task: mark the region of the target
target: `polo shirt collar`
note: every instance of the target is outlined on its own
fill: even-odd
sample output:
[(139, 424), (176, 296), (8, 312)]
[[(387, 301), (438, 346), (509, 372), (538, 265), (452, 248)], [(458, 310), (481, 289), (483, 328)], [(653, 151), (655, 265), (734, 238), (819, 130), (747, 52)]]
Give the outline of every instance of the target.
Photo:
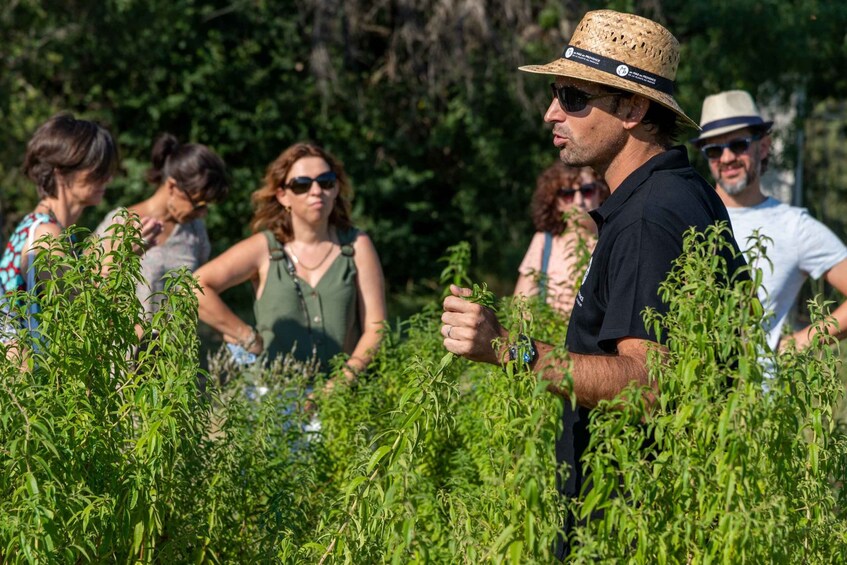
[(651, 158), (629, 175), (598, 209), (592, 210), (590, 214), (599, 227), (624, 204), (649, 177), (656, 171), (677, 169), (690, 167), (687, 152), (684, 145), (677, 145)]

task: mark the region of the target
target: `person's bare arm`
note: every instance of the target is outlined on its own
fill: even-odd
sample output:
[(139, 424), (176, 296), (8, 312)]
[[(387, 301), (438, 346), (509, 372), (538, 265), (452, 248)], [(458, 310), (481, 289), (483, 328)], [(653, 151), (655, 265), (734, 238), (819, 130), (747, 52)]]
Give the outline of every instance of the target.
[(355, 257), (358, 274), (358, 283), (359, 303), (362, 320), (362, 335), (351, 355), (350, 365), (360, 371), (369, 363), (381, 340), (381, 331), (386, 318), (386, 309), (384, 279), (382, 268), (377, 252), (370, 238), (364, 234), (360, 234), (355, 244)]
[[(553, 354), (554, 347), (537, 341), (538, 358), (532, 368), (541, 371), (541, 378), (549, 383), (552, 391), (565, 396), (569, 396), (567, 387), (563, 385), (564, 376), (570, 369), (573, 377), (573, 390), (579, 405), (592, 408), (601, 400), (614, 398), (633, 381), (644, 385), (648, 385), (647, 352), (654, 343), (646, 340), (628, 337), (617, 340), (617, 355), (586, 355), (569, 353), (565, 358)], [(501, 365), (508, 357), (508, 333), (501, 325), (492, 311), (480, 305), (469, 302), (463, 298), (471, 295), (471, 290), (451, 286), (452, 295), (445, 298), (442, 333), (445, 349), (470, 360)], [(491, 346), (499, 342), (499, 348)]]
[(351, 380), (369, 364), (381, 341), (383, 325), (386, 319), (386, 309), (384, 279), (382, 268), (377, 252), (370, 238), (365, 234), (360, 234), (354, 244), (354, 259), (358, 273), (357, 288), (359, 305), (362, 327), (362, 334), (350, 356), (347, 365), (350, 371), (347, 377)]
[[(40, 239), (48, 235), (55, 238), (60, 236), (62, 230), (58, 224), (51, 222), (43, 222), (36, 227), (31, 239), (32, 244), (26, 241), (22, 249), (21, 266), (21, 272), (26, 274), (29, 269), (29, 252), (48, 249), (47, 242)], [(50, 273), (41, 272), (35, 276), (40, 280), (44, 280)]]
[[(847, 258), (838, 263), (825, 273), (825, 280), (844, 296), (847, 296)], [(830, 332), (839, 340), (847, 337), (847, 302), (842, 302), (831, 314), (837, 324), (837, 328), (830, 328)], [(811, 339), (817, 331), (813, 326), (807, 326), (793, 333), (791, 338), (796, 344), (799, 349), (803, 349), (811, 343)], [(786, 343), (780, 343), (781, 349), (785, 347), (791, 340), (782, 340)]]
[[(232, 311), (223, 301), (220, 296), (222, 292), (245, 281), (258, 278), (262, 266), (269, 262), (269, 253), (266, 238), (261, 234), (256, 234), (238, 243), (219, 256), (202, 266), (194, 273), (200, 287), (197, 291), (199, 310), (199, 318), (224, 336), (224, 340), (230, 343), (238, 343), (250, 339), (254, 330), (236, 315)], [(255, 353), (261, 353), (263, 346), (260, 337), (249, 350)]]
[(538, 289), (537, 278), (526, 274), (521, 273), (518, 277), (514, 291), (514, 296), (522, 296), (529, 297), (538, 294)]
[(594, 407), (602, 400), (612, 400), (632, 382), (648, 387), (647, 355), (650, 347), (657, 347), (656, 343), (638, 338), (626, 337), (616, 341), (617, 353), (608, 355), (589, 355), (569, 353), (567, 359), (553, 359), (550, 353), (554, 347), (541, 343), (537, 344), (539, 358), (534, 368), (542, 369), (542, 379), (550, 383), (550, 390), (569, 398), (569, 387), (564, 386), (562, 381), (567, 370), (571, 370), (573, 381), (573, 392), (579, 405), (590, 408)]
[(538, 273), (541, 269), (544, 241), (545, 237), (543, 232), (537, 232), (536, 231), (519, 268), (519, 273), (514, 291), (512, 296), (523, 296), (528, 297), (536, 295), (539, 291), (538, 284)]

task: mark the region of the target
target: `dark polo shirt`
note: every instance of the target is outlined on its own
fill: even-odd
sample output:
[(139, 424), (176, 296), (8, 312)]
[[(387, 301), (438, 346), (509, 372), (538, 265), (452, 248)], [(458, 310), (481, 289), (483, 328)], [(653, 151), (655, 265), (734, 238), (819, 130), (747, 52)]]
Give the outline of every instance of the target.
[[(574, 353), (593, 355), (616, 354), (616, 339), (628, 337), (657, 341), (656, 336), (644, 325), (642, 313), (649, 306), (663, 313), (668, 311), (658, 294), (659, 284), (665, 280), (674, 260), (682, 253), (683, 233), (692, 225), (701, 231), (721, 220), (730, 223), (726, 209), (713, 188), (690, 166), (684, 146), (677, 146), (651, 159), (628, 176), (599, 209), (590, 212), (599, 228), (599, 236), (588, 269), (576, 298), (566, 338), (567, 349)], [(583, 486), (584, 478), (580, 460), (589, 441), (588, 420), (589, 409), (579, 407), (573, 411), (570, 402), (564, 402), (564, 429), (556, 448), (557, 460), (570, 470), (569, 478), (560, 487), (564, 495), (575, 498)], [(726, 260), (731, 269), (744, 265), (744, 261), (727, 255)]]

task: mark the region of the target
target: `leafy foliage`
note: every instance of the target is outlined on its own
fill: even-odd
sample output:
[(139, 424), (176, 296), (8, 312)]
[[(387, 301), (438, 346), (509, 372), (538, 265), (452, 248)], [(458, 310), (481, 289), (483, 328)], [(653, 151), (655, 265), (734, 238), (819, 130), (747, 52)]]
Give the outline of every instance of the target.
[[(406, 339), (395, 348), (384, 348), (379, 356), (410, 360), (400, 378), (404, 382), (393, 409), (376, 428), (377, 434), (344, 481), (347, 486), (340, 506), (331, 537), (320, 561), (332, 558), (354, 563), (387, 560), (398, 562), (446, 562), (509, 559), (514, 562), (547, 561), (558, 526), (560, 511), (554, 484), (555, 461), (551, 449), (558, 424), (558, 402), (547, 394), (531, 373), (520, 373), (511, 366), (504, 372), (471, 365), (448, 354), (440, 358), (439, 318), (434, 308), (411, 318)], [(466, 278), (467, 246), (461, 245), (454, 248), (442, 277), (457, 282)], [(472, 301), (491, 304), (493, 297), (485, 288), (476, 287)], [(385, 386), (387, 374), (381, 368), (379, 386)], [(321, 414), (331, 420), (332, 409)], [(332, 441), (331, 427), (326, 439)]]
[[(134, 288), (139, 276), (139, 261), (130, 247), (140, 239), (136, 235), (123, 238), (112, 259), (124, 267), (101, 274), (104, 256), (95, 241), (84, 244), (78, 256), (68, 239), (49, 241), (49, 252), (40, 253), (34, 267), (51, 276), (39, 284), (37, 327), (21, 329), (17, 337), (0, 343), (0, 385), (2, 392), (0, 427), (0, 516), (0, 556), (4, 562), (75, 562), (81, 558), (149, 559), (162, 544), (164, 527), (173, 513), (173, 503), (187, 485), (180, 479), (181, 467), (199, 455), (195, 448), (206, 427), (202, 401), (195, 387), (197, 343), (195, 335), (196, 304), (193, 279), (185, 273), (175, 273), (166, 284), (164, 308), (149, 325), (142, 322)], [(33, 294), (12, 295), (13, 308), (22, 319), (34, 300)], [(144, 339), (138, 339), (135, 328), (140, 328)]]
[[(704, 235), (692, 233), (686, 239), (684, 251), (660, 292), (671, 308), (664, 316), (649, 311), (644, 318), (668, 336), (667, 353), (651, 355), (651, 376), (657, 387), (657, 400), (651, 408), (636, 391), (629, 391), (618, 410), (602, 409), (594, 411), (592, 444), (587, 459), (595, 487), (593, 492), (574, 505), (581, 518), (602, 509), (603, 518), (590, 522), (578, 531), (579, 544), (573, 559), (577, 562), (629, 558), (641, 563), (718, 562), (785, 562), (828, 563), (839, 561), (847, 549), (847, 521), (840, 481), (846, 470), (847, 437), (833, 419), (833, 409), (843, 394), (832, 338), (821, 332), (810, 349), (776, 356), (768, 351), (761, 324), (763, 312), (755, 293), (760, 274), (754, 271), (752, 280), (732, 284), (717, 251), (725, 244), (717, 228)], [(828, 323), (819, 304), (811, 306), (820, 329)], [(762, 248), (754, 243), (749, 259)]]
[[(138, 261), (125, 244), (114, 252), (122, 269), (100, 275), (102, 256), (87, 242), (76, 259), (65, 241), (52, 243), (59, 252), (41, 259), (53, 278), (44, 283), (38, 332), (0, 346), (0, 559), (4, 562), (150, 561), (177, 562), (345, 562), (547, 562), (564, 510), (555, 494), (553, 439), (558, 430), (560, 401), (515, 367), (489, 368), (443, 358), (436, 303), (388, 329), (373, 366), (356, 386), (321, 395), (323, 376), (286, 358), (264, 370), (234, 367), (222, 356), (211, 363), (208, 377), (197, 370), (193, 281), (183, 273), (170, 281), (165, 309), (149, 324), (139, 318), (134, 292)], [(313, 138), (341, 157), (356, 183), (356, 220), (371, 233), (381, 254), (391, 291), (439, 293), (433, 266), (444, 248), (463, 239), (473, 245), (452, 250), (444, 277), (467, 284), (485, 278), (496, 291), (512, 273), (531, 231), (525, 210), (534, 176), (554, 158), (540, 116), (549, 99), (541, 79), (514, 71), (518, 64), (554, 58), (585, 9), (607, 7), (640, 13), (666, 24), (683, 43), (678, 80), (681, 106), (696, 119), (703, 95), (735, 86), (785, 99), (803, 82), (810, 107), (843, 95), (845, 5), (835, 2), (626, 0), (558, 3), (539, 1), (420, 3), (109, 0), (97, 3), (16, 0), (0, 8), (0, 194), (6, 234), (35, 201), (34, 187), (17, 173), (26, 141), (39, 123), (60, 109), (103, 121), (119, 136), (126, 171), (102, 207), (83, 220), (93, 226), (108, 208), (140, 200), (149, 190), (141, 181), (152, 139), (163, 130), (210, 145), (225, 157), (236, 185), (228, 202), (211, 210), (208, 222), (217, 251), (242, 237), (250, 199), (266, 164), (295, 139)], [(839, 561), (845, 550), (844, 439), (830, 415), (840, 390), (835, 361), (824, 337), (810, 350), (769, 359), (776, 373), (765, 394), (757, 313), (750, 289), (729, 290), (716, 283), (712, 254), (693, 248), (666, 290), (674, 315), (656, 320), (671, 339), (668, 357), (653, 369), (660, 393), (656, 406), (597, 411), (590, 465), (604, 485), (625, 484), (622, 497), (607, 499), (613, 488), (573, 504), (577, 513), (603, 507), (606, 517), (580, 530), (576, 561), (633, 555), (641, 561)], [(809, 127), (810, 196), (826, 194), (825, 210), (837, 210), (840, 194), (837, 120)], [(544, 303), (506, 300), (496, 304), (508, 329), (561, 345), (567, 325)], [(317, 390), (321, 432), (315, 433), (305, 394)], [(843, 105), (828, 101), (824, 111), (843, 117)], [(656, 447), (645, 453), (640, 442), (647, 436)]]
[[(130, 249), (138, 237), (131, 228), (117, 227), (121, 241), (110, 260), (126, 268), (103, 273), (100, 248), (85, 243), (77, 256), (66, 239), (51, 241), (53, 253), (39, 255), (40, 268), (54, 275), (42, 282), (38, 331), (22, 329), (17, 339), (0, 345), (0, 556), (4, 562), (138, 561), (143, 562), (458, 562), (547, 563), (567, 507), (556, 491), (555, 438), (560, 429), (561, 401), (522, 366), (488, 367), (443, 354), (439, 305), (433, 303), (397, 327), (389, 328), (372, 367), (353, 385), (322, 392), (327, 375), (285, 356), (266, 366), (238, 367), (223, 351), (210, 361), (211, 375), (197, 374), (193, 281), (184, 273), (173, 275), (162, 311), (145, 323), (134, 294), (139, 262)], [(840, 479), (847, 470), (847, 442), (831, 413), (841, 393), (831, 341), (822, 333), (808, 351), (766, 355), (754, 281), (729, 286), (715, 250), (722, 242), (715, 233), (687, 238), (686, 251), (661, 291), (671, 307), (667, 315), (646, 314), (668, 337), (668, 352), (653, 357), (650, 371), (657, 385), (655, 403), (648, 407), (634, 390), (594, 411), (592, 444), (586, 459), (596, 485), (591, 494), (566, 504), (579, 517), (603, 510), (603, 516), (578, 527), (573, 562), (628, 559), (635, 562), (835, 562), (847, 548), (846, 502)], [(554, 343), (563, 343), (565, 324), (535, 299), (497, 302), (483, 284), (471, 299), (494, 306), (506, 327)], [(466, 281), (470, 249), (463, 243), (445, 259), (444, 281)], [(23, 294), (14, 307), (23, 312), (32, 298)]]

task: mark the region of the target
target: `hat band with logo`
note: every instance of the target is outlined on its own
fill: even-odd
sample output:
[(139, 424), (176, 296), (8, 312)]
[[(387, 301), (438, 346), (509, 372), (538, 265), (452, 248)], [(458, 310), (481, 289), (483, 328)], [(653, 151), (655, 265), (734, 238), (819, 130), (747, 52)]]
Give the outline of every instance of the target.
[(619, 61), (569, 45), (563, 51), (562, 58), (594, 68), (607, 73), (612, 74), (629, 81), (649, 87), (669, 95), (673, 95), (674, 85), (672, 81), (648, 71), (631, 66)]
[(519, 67), (522, 71), (570, 78), (600, 84), (608, 88), (617, 89), (639, 95), (672, 111), (686, 124), (698, 129), (698, 125), (687, 116), (674, 98), (674, 81), (679, 60), (679, 43), (668, 30), (656, 22), (639, 16), (607, 10), (597, 10), (586, 13), (575, 29), (561, 55), (555, 60), (543, 65), (526, 65)]

